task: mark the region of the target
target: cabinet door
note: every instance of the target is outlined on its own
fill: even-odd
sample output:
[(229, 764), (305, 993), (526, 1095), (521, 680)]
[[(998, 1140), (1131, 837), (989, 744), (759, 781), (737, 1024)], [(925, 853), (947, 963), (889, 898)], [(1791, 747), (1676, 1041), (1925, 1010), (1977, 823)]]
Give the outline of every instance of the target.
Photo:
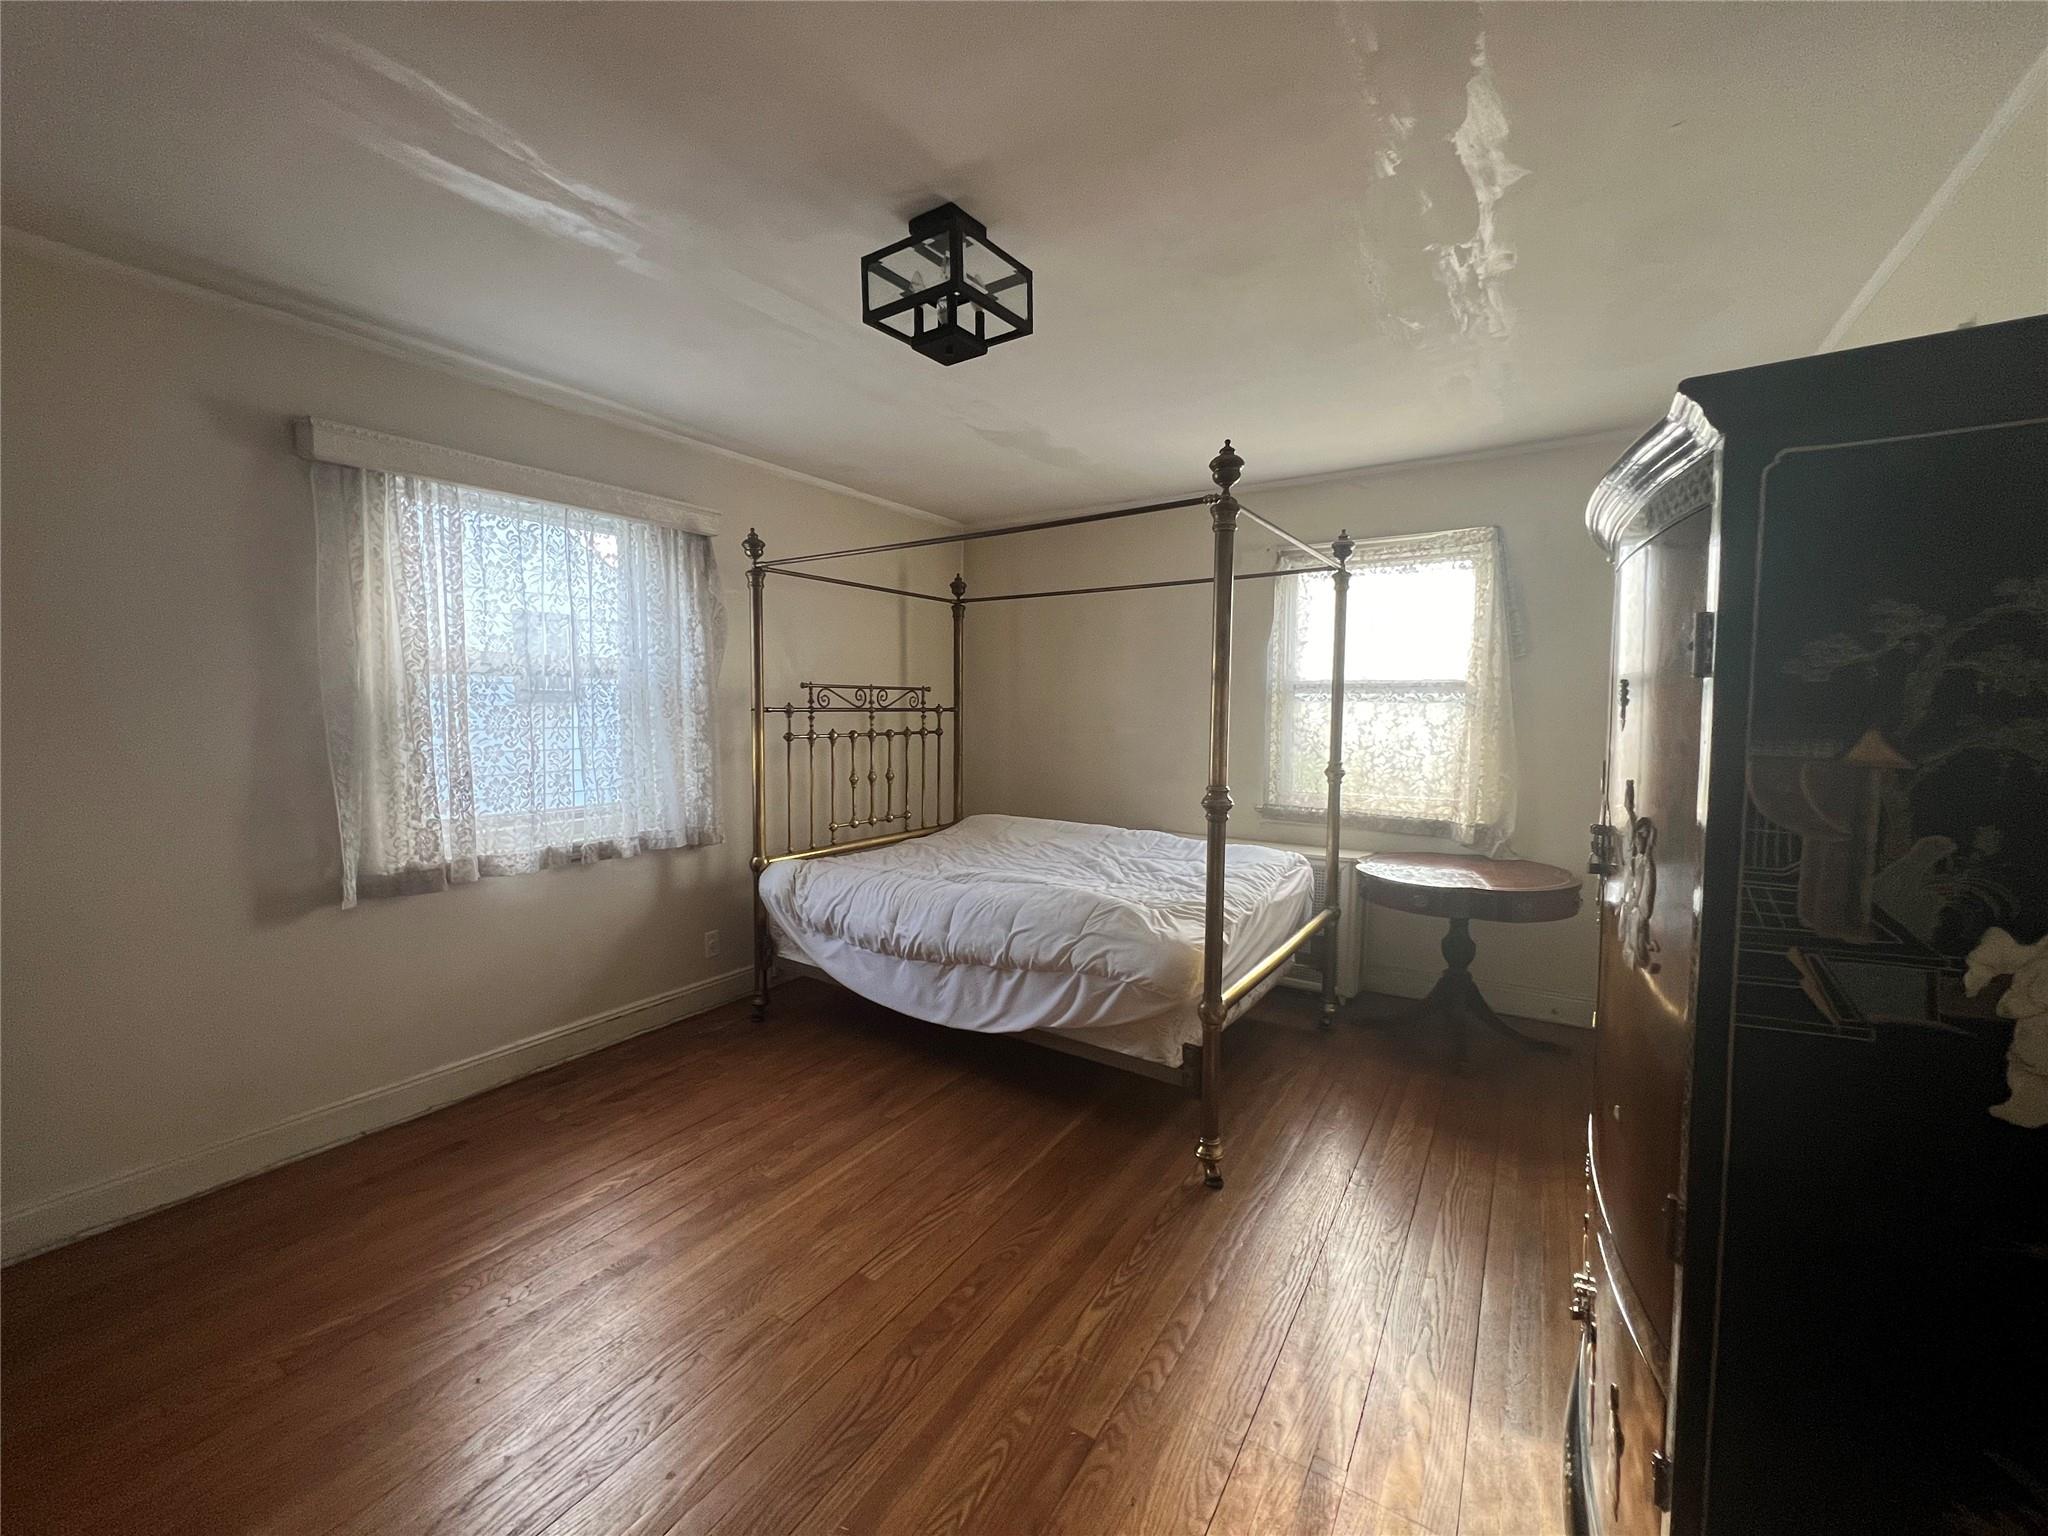
[(1608, 1243), (1598, 1242), (1590, 1259), (1591, 1311), (1583, 1333), (1576, 1413), (1581, 1431), (1570, 1470), (1577, 1481), (1573, 1491), (1587, 1514), (1586, 1529), (1601, 1536), (1657, 1536), (1664, 1520), (1657, 1501), (1655, 1459), (1663, 1444), (1666, 1400), (1643, 1351), (1649, 1343), (1631, 1332), (1614, 1284)]
[(1601, 928), (1593, 1160), (1600, 1221), (1609, 1234), (1623, 1305), (1639, 1305), (1645, 1348), (1657, 1351), (1660, 1372), (1669, 1347), (1674, 1291), (1672, 1223), (1676, 1218), (1691, 1022), (1700, 849), (1701, 682), (1695, 667), (1696, 618), (1706, 607), (1711, 515), (1703, 508), (1670, 524), (1625, 559), (1617, 571), (1614, 654), (1604, 816), (1611, 853), (1599, 890)]

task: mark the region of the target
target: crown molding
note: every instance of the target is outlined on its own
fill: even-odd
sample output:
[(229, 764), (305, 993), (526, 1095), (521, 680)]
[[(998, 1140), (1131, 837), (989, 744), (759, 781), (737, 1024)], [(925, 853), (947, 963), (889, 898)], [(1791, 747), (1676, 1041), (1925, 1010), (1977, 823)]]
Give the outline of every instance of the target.
[(1370, 463), (1337, 470), (1256, 482), (1255, 489), (1276, 491), (1332, 483), (1354, 481), (1379, 476), (1563, 450), (1641, 435), (1640, 423), (1633, 421), (1578, 432), (1452, 453), (1421, 456)]
[(180, 274), (113, 257), (14, 226), (0, 225), (0, 243), (59, 265), (102, 273), (241, 313), (254, 315), (442, 371), (553, 407), (625, 427), (947, 529), (965, 527), (959, 520), (823, 478), (702, 438), (657, 415), (588, 390), (563, 383), (255, 281), (228, 274)]
[[(1641, 426), (1634, 421), (1580, 432), (1446, 454), (1417, 456), (1269, 480), (1246, 480), (1239, 488), (1246, 496), (1318, 485), (1359, 481), (1381, 476), (1608, 443), (1623, 447), (1641, 435)], [(1136, 504), (1137, 497), (1031, 513), (1032, 517), (1082, 516)], [(1186, 491), (1161, 487), (1153, 494), (1162, 497)]]

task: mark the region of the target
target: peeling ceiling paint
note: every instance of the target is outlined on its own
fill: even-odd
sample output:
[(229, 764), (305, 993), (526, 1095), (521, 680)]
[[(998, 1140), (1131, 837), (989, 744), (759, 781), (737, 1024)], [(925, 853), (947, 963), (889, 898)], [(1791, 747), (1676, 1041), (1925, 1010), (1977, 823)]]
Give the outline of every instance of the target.
[[(224, 274), (611, 400), (715, 442), (886, 498), (973, 520), (1187, 489), (1224, 433), (1246, 448), (1254, 482), (1620, 426), (1656, 413), (1681, 375), (1812, 350), (2048, 40), (2048, 8), (2033, 5), (921, 4), (325, 5), (9, 5), (0, 90), (0, 213), (12, 227), (199, 281)], [(859, 325), (856, 262), (922, 207), (953, 198), (1038, 273), (1038, 334), (961, 368), (939, 369)]]
[(1513, 324), (1502, 281), (1514, 265), (1514, 251), (1498, 238), (1494, 209), (1503, 194), (1529, 172), (1509, 162), (1504, 150), (1509, 125), (1486, 56), (1484, 32), (1475, 39), (1474, 72), (1467, 84), (1467, 112), (1452, 138), (1454, 149), (1471, 182), (1476, 221), (1470, 238), (1431, 246), (1454, 319), (1463, 334), (1505, 338)]

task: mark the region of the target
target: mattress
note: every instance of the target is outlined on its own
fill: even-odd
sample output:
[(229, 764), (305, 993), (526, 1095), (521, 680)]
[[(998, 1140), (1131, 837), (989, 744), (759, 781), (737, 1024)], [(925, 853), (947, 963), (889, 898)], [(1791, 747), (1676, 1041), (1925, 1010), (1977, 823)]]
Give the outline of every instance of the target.
[[(1176, 1066), (1184, 1044), (1199, 1041), (1205, 858), (1202, 840), (1160, 832), (1002, 815), (976, 815), (945, 831), (860, 853), (776, 863), (763, 873), (759, 891), (780, 951), (884, 1006), (931, 1023), (991, 1033), (1056, 1030), (1078, 1041)], [(1309, 919), (1314, 902), (1312, 869), (1300, 853), (1233, 843), (1228, 848), (1224, 931), (1226, 984), (1242, 976)]]

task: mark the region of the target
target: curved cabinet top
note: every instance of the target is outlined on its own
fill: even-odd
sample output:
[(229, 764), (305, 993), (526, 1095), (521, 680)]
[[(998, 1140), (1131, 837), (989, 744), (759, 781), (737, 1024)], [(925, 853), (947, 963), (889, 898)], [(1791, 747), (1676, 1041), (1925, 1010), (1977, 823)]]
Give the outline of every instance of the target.
[(1715, 461), (1722, 437), (1694, 401), (1681, 392), (1664, 419), (1637, 441), (1597, 484), (1586, 509), (1587, 530), (1615, 565), (1677, 520), (1712, 501)]
[(2048, 417), (2048, 316), (2035, 316), (1863, 348), (1821, 354), (1684, 380), (1666, 417), (1635, 443), (1598, 484), (1587, 507), (1587, 528), (1616, 565), (1660, 531), (1715, 499), (1721, 460), (1741, 449), (1752, 471), (1785, 447), (1889, 438)]

